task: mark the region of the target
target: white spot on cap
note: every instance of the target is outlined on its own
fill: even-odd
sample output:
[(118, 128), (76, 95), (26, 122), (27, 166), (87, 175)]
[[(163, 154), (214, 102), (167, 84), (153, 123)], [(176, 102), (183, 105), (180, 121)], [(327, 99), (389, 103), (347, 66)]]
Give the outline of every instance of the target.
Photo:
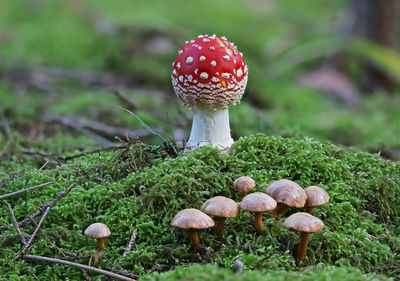
[(219, 82), (220, 80), (220, 79), (216, 77), (212, 77), (212, 82)]
[(241, 68), (240, 67), (237, 71), (237, 77), (241, 77), (243, 74), (243, 72)]
[(209, 49), (209, 50), (214, 51), (215, 49), (215, 47), (214, 46), (210, 46)]
[(193, 62), (193, 57), (187, 57), (186, 62), (188, 64), (192, 64)]
[(226, 40), (228, 39), (224, 36), (222, 36), (221, 39)]
[(205, 56), (200, 56), (199, 60), (201, 61), (205, 61), (206, 60)]
[(176, 65), (177, 69), (180, 69), (181, 66), (179, 61)]
[(216, 65), (216, 61), (211, 61), (210, 65), (213, 67), (217, 66)]
[(224, 55), (223, 58), (225, 61), (229, 61), (230, 60), (230, 56), (228, 55)]
[(229, 79), (230, 74), (228, 73), (223, 73), (222, 72), (221, 77), (225, 79)]
[(188, 44), (189, 42), (190, 41), (185, 41), (185, 44)]
[(189, 42), (193, 44), (195, 41), (196, 40), (192, 40)]
[(198, 38), (200, 38), (205, 37), (203, 35), (199, 35)]
[(184, 78), (181, 74), (179, 77), (179, 81), (182, 82), (183, 82)]
[(178, 75), (177, 74), (175, 67), (172, 72), (174, 75)]
[(201, 50), (203, 48), (200, 46), (198, 46), (198, 49)]
[(184, 51), (180, 50), (179, 49), (178, 54), (182, 54), (183, 52)]
[(193, 76), (192, 75), (188, 75), (188, 77), (187, 77), (189, 82), (192, 82)]
[(241, 52), (240, 53), (240, 54), (243, 58), (243, 53)]
[(197, 67), (194, 71), (194, 72), (197, 76), (198, 70), (198, 69)]
[(226, 46), (222, 43), (220, 43), (220, 47), (223, 48)]
[(207, 38), (203, 38), (203, 40), (201, 41), (205, 42), (209, 42), (211, 41)]
[(208, 77), (208, 73), (204, 72), (203, 71), (200, 75), (200, 78), (205, 79), (209, 78)]

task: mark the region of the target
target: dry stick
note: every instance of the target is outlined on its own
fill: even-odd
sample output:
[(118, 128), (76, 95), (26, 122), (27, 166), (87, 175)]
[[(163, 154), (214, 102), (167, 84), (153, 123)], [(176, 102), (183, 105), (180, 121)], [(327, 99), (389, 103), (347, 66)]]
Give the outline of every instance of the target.
[(61, 253), (64, 257), (66, 256), (63, 251), (64, 250), (60, 248), (55, 245), (47, 236), (41, 228), (40, 226), (39, 228), (37, 222), (31, 217), (29, 215), (29, 218), (36, 227), (38, 227), (39, 230), (44, 238), (51, 244), (52, 248), (60, 252), (61, 252)]
[(0, 152), (0, 156), (1, 158), (6, 151), (7, 151), (8, 147), (11, 142), (11, 136), (9, 124), (7, 118), (3, 116), (2, 124), (4, 128), (5, 133), (7, 140), (6, 144)]
[(47, 207), (35, 230), (34, 231), (29, 240), (22, 250), (17, 253), (17, 255), (10, 261), (12, 262), (19, 258), (28, 248), (33, 241), (40, 227), (48, 213), (50, 209), (50, 207)]
[(52, 258), (40, 256), (30, 255), (24, 255), (23, 258), (26, 259), (37, 260), (50, 262), (63, 264), (76, 267), (82, 269), (91, 271), (108, 276), (114, 278), (121, 280), (131, 281), (135, 281), (137, 280), (128, 277), (111, 272), (96, 268), (72, 262), (59, 259)]
[[(117, 149), (126, 148), (126, 145), (111, 145), (113, 146), (108, 146), (94, 150), (81, 153), (69, 156), (59, 156), (55, 154), (49, 154), (42, 152), (26, 150), (19, 150), (24, 154), (36, 156), (37, 155), (41, 157), (48, 158), (46, 157), (55, 159), (59, 161), (65, 161), (70, 160), (84, 156), (85, 156), (96, 153), (113, 149)], [(50, 161), (47, 162), (51, 163)]]
[(12, 219), (17, 232), (20, 237), (21, 241), (23, 243), (24, 247), (27, 243), (18, 225), (18, 223), (15, 217), (15, 215), (12, 208), (10, 204), (6, 201), (6, 203), (8, 207), (11, 214)]
[(145, 106), (133, 101), (128, 97), (117, 90), (113, 89), (112, 92), (121, 102), (127, 105), (128, 105), (130, 110), (140, 110), (148, 113), (160, 120), (165, 121), (163, 122), (168, 122), (168, 120), (164, 115), (159, 113), (156, 111), (155, 111), (149, 107)]
[(135, 240), (137, 235), (137, 229), (135, 229), (132, 234), (128, 244), (127, 245), (126, 250), (123, 254), (123, 256), (127, 256), (129, 251), (130, 251)]
[[(75, 186), (75, 184), (71, 184), (70, 186), (59, 194), (52, 200), (46, 204), (42, 205), (39, 210), (34, 213), (35, 214), (30, 215), (30, 217), (34, 218), (44, 211), (47, 207), (51, 207), (61, 199), (67, 195)], [(25, 224), (30, 220), (28, 215), (28, 217), (18, 223), (18, 224), (20, 227)]]
[(45, 120), (50, 122), (50, 121), (59, 123), (64, 126), (71, 128), (84, 134), (101, 143), (106, 145), (110, 145), (114, 143), (105, 138), (85, 128), (75, 120), (71, 120), (70, 118), (62, 116), (57, 116), (52, 114), (48, 114), (44, 116)]
[(34, 186), (19, 190), (8, 194), (2, 195), (0, 196), (0, 200), (3, 199), (19, 194), (24, 192), (27, 191), (42, 187), (52, 184), (52, 182), (47, 182), (45, 183), (44, 183)]

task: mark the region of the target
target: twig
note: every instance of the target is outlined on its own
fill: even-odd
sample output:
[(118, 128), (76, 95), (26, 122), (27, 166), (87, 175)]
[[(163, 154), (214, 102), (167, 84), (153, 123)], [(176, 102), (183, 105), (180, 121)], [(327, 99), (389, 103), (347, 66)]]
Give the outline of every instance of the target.
[(127, 105), (129, 110), (133, 111), (136, 110), (140, 110), (146, 112), (160, 120), (161, 120), (166, 123), (169, 120), (164, 115), (159, 113), (155, 111), (149, 107), (143, 105), (133, 101), (127, 96), (123, 94), (119, 91), (113, 88), (112, 92), (121, 102)]
[(46, 121), (59, 123), (64, 126), (71, 128), (84, 134), (97, 141), (102, 144), (109, 145), (113, 144), (114, 143), (105, 138), (91, 131), (84, 128), (80, 123), (76, 122), (77, 121), (64, 116), (59, 116), (47, 113), (44, 117)]
[(52, 182), (46, 182), (48, 183), (44, 183), (34, 186), (23, 189), (10, 193), (3, 195), (0, 196), (0, 200), (3, 199), (19, 194), (24, 192), (27, 191), (42, 187), (52, 184)]
[(6, 151), (7, 151), (8, 147), (11, 142), (12, 137), (11, 136), (9, 124), (7, 119), (4, 115), (2, 119), (2, 125), (4, 129), (5, 135), (7, 139), (7, 141), (5, 145), (1, 151), (0, 152), (0, 156), (1, 158)]
[(40, 226), (39, 228), (38, 225), (38, 224), (33, 218), (29, 216), (29, 218), (36, 227), (38, 228), (42, 235), (45, 239), (46, 240), (53, 246), (51, 247), (58, 251), (62, 253), (61, 254), (65, 257), (66, 255), (64, 253), (63, 249), (60, 248), (55, 245), (48, 237), (41, 228)]
[(18, 225), (17, 221), (15, 217), (15, 215), (11, 206), (7, 201), (5, 201), (7, 205), (11, 215), (13, 221), (14, 227), (15, 227), (17, 232), (20, 237), (22, 244), (25, 246), (27, 243)]
[[(61, 199), (67, 195), (75, 186), (75, 184), (71, 184), (70, 186), (59, 194), (52, 200), (48, 202), (48, 203), (41, 206), (38, 211), (37, 211), (33, 214), (29, 216), (33, 218), (34, 218), (44, 211), (47, 209), (45, 208), (51, 207), (55, 204)], [(28, 217), (18, 223), (18, 224), (20, 227), (25, 224), (30, 220), (28, 215)]]
[(23, 255), (23, 258), (26, 259), (43, 261), (57, 263), (63, 264), (76, 267), (82, 269), (91, 271), (108, 276), (114, 278), (121, 280), (131, 281), (135, 281), (137, 280), (128, 277), (111, 272), (96, 268), (64, 260), (46, 257), (41, 256), (29, 255)]
[(50, 210), (50, 207), (47, 207), (35, 230), (34, 231), (26, 245), (24, 246), (22, 250), (17, 253), (17, 255), (10, 261), (12, 262), (19, 258), (28, 248), (33, 241), (36, 236), (37, 233), (45, 218)]
[(123, 256), (127, 256), (129, 251), (131, 251), (132, 246), (136, 238), (137, 234), (137, 229), (135, 229), (132, 234), (128, 244), (127, 245), (126, 250), (123, 254)]

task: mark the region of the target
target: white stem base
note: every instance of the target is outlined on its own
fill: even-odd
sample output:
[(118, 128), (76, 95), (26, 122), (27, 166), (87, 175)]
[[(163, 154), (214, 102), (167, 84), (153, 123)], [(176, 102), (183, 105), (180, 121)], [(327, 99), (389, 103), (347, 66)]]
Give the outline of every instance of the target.
[(185, 150), (191, 150), (207, 145), (211, 145), (220, 149), (225, 149), (230, 147), (234, 142), (232, 138), (231, 139), (229, 120), (229, 113), (228, 109), (222, 109), (215, 111), (203, 109), (195, 108), (194, 113), (192, 128), (191, 132), (190, 137), (186, 145)]

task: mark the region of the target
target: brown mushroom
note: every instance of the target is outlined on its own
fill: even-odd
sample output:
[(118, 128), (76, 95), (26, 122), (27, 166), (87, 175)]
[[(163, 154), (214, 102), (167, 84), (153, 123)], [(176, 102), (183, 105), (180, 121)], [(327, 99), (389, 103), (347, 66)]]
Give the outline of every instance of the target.
[(208, 200), (202, 205), (201, 210), (208, 215), (215, 216), (216, 219), (217, 231), (218, 234), (222, 234), (224, 230), (224, 224), (225, 218), (229, 218), (238, 217), (240, 209), (237, 203), (231, 199), (223, 196), (218, 196), (212, 198)]
[(307, 196), (306, 205), (305, 203), (307, 213), (312, 214), (314, 207), (320, 206), (325, 204), (329, 202), (330, 198), (329, 194), (323, 189), (317, 186), (310, 186), (304, 189), (304, 190)]
[(87, 227), (84, 233), (89, 237), (94, 238), (96, 238), (98, 243), (98, 248), (95, 252), (94, 256), (95, 258), (94, 263), (95, 265), (98, 261), (98, 256), (100, 251), (105, 249), (104, 238), (108, 237), (111, 233), (109, 228), (104, 224), (100, 223), (94, 223)]
[(314, 233), (319, 231), (323, 228), (324, 224), (321, 220), (307, 213), (301, 212), (290, 215), (285, 221), (284, 226), (289, 229), (300, 232), (300, 242), (298, 246), (297, 253), (297, 260), (304, 260), (306, 252), (308, 242), (309, 234)]
[(260, 192), (254, 192), (244, 197), (240, 204), (240, 208), (246, 211), (253, 212), (255, 213), (255, 226), (258, 232), (263, 232), (262, 223), (262, 213), (268, 211), (275, 209), (277, 205), (277, 202), (267, 194)]
[(272, 182), (266, 189), (266, 193), (276, 200), (278, 204), (276, 208), (273, 213), (274, 213), (275, 219), (280, 219), (286, 212), (288, 207), (294, 207), (299, 208), (304, 207), (307, 197), (305, 192), (303, 188), (296, 183), (289, 180), (283, 179), (276, 181)]
[(243, 199), (247, 194), (250, 191), (254, 188), (256, 184), (254, 180), (250, 177), (246, 176), (241, 176), (234, 181), (234, 187), (237, 191), (241, 193), (241, 198)]
[(196, 246), (200, 244), (199, 236), (198, 238), (197, 231), (199, 229), (204, 229), (208, 228), (213, 227), (215, 223), (214, 223), (213, 219), (206, 214), (199, 210), (190, 208), (192, 209), (185, 209), (178, 212), (172, 220), (171, 225), (181, 229), (186, 229), (190, 239), (191, 243)]

